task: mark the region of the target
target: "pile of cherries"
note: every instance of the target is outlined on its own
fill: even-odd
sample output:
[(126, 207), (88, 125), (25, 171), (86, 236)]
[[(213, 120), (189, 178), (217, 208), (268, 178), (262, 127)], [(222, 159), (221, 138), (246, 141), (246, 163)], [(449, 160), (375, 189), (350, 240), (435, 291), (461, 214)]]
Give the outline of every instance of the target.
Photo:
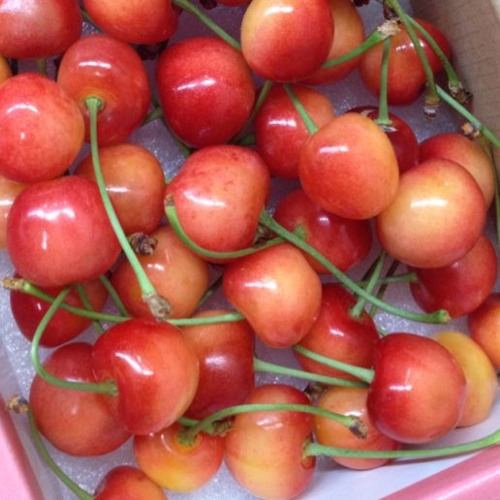
[[(165, 491), (191, 493), (209, 482), (224, 464), (246, 491), (260, 498), (291, 498), (305, 492), (313, 479), (318, 455), (352, 469), (370, 470), (400, 457), (428, 457), (464, 453), (500, 443), (500, 432), (458, 446), (420, 450), (412, 446), (432, 442), (456, 429), (486, 420), (497, 396), (500, 364), (500, 295), (495, 292), (498, 244), (485, 233), (498, 190), (491, 152), (500, 142), (469, 110), (469, 97), (452, 69), (450, 43), (437, 27), (408, 15), (397, 0), (382, 1), (385, 21), (368, 35), (357, 3), (350, 0), (150, 0), (141, 3), (122, 0), (32, 0), (28, 6), (9, 0), (0, 3), (0, 244), (8, 252), (16, 274), (4, 278), (15, 322), (30, 344), (35, 373), (28, 396), (11, 405), (27, 413), (38, 451), (78, 498), (165, 498)], [(90, 494), (60, 470), (44, 443), (75, 457), (95, 457), (113, 452), (132, 439), (134, 457), (109, 471)], [(468, 136), (456, 129), (418, 141), (411, 127), (398, 114), (398, 106), (423, 101), (422, 120), (431, 119), (446, 102), (467, 124)], [(326, 93), (356, 71), (369, 92), (379, 100), (338, 115)], [(175, 146), (184, 156), (178, 169), (133, 138), (162, 119), (160, 140)], [(407, 331), (386, 331), (377, 320), (381, 312), (413, 322), (443, 324), (433, 336)], [(238, 40), (216, 24), (209, 8), (236, 11), (241, 21)], [(383, 299), (390, 287), (408, 287), (415, 303), (402, 309)], [(175, 38), (184, 16), (195, 16), (211, 33)], [(469, 331), (450, 330), (444, 324), (466, 316)], [(272, 363), (276, 353), (293, 352), (294, 363)], [(278, 382), (268, 383), (256, 375), (261, 372), (277, 374)]]

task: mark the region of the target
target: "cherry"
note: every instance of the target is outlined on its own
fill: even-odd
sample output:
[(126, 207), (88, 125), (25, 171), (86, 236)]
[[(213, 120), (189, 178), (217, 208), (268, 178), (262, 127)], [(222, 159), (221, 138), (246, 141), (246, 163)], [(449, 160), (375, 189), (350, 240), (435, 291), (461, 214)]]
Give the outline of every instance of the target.
[(253, 0), (246, 9), (241, 22), (241, 38), (242, 52), (249, 65), (257, 74), (266, 79), (278, 82), (287, 82), (302, 79), (317, 71), (328, 56), (334, 31), (332, 15), (327, 0), (283, 0), (277, 6), (275, 0)]
[(63, 174), (69, 167), (81, 149), (84, 137), (84, 123), (77, 105), (57, 84), (48, 78), (36, 73), (23, 73), (9, 79), (0, 86), (0, 174), (18, 182), (31, 183), (54, 178)]
[(7, 223), (7, 247), (13, 263), (20, 275), (42, 287), (55, 287), (78, 282), (91, 280), (106, 272), (115, 262), (120, 252), (120, 247), (110, 224), (95, 182), (76, 176), (69, 176), (41, 182), (29, 186), (17, 196), (11, 208)]
[(198, 489), (211, 480), (218, 471), (224, 458), (224, 438), (199, 432), (193, 442), (184, 441), (182, 434), (183, 427), (177, 423), (173, 423), (172, 425), (154, 434), (135, 436), (133, 449), (135, 458), (140, 468), (154, 481), (163, 487), (176, 492), (187, 493)]
[(244, 126), (252, 110), (255, 98), (255, 88), (249, 67), (240, 52), (223, 40), (215, 37), (194, 37), (176, 43), (170, 44), (162, 54), (158, 62), (156, 73), (159, 97), (165, 119), (174, 132), (181, 140), (194, 147), (199, 148), (211, 145), (226, 143)]
[[(111, 452), (128, 440), (130, 434), (109, 410), (104, 397), (95, 393), (62, 388), (47, 382), (36, 375), (31, 384), (30, 403), (37, 427), (50, 443), (66, 453), (77, 456), (95, 456)], [(95, 382), (91, 367), (91, 354), (92, 348), (91, 344), (77, 342), (64, 345), (53, 351), (43, 365), (51, 375), (66, 380), (85, 382)]]
[(394, 200), (376, 219), (376, 229), (380, 242), (389, 255), (409, 265), (422, 268), (441, 267), (449, 265), (461, 258), (472, 248), (482, 234), (486, 213), (484, 198), (478, 185), (470, 173), (453, 161), (442, 159), (432, 159), (421, 163), (404, 173), (401, 177), (398, 190)]
[[(310, 483), (315, 467), (315, 457), (303, 457), (303, 446), (311, 437), (313, 426), (312, 415), (291, 411), (262, 411), (238, 414), (235, 418), (233, 424), (225, 439), (225, 461), (231, 473), (240, 484), (254, 496), (266, 498), (291, 498), (300, 494)], [(249, 398), (247, 403), (292, 403), (306, 405), (310, 404), (306, 396), (296, 388), (281, 384), (265, 384), (255, 388)]]
[[(269, 92), (264, 102), (255, 116), (254, 125), (257, 150), (267, 164), (272, 175), (285, 178), (298, 178), (298, 160), (301, 149), (309, 136), (309, 132), (287, 93), (282, 85), (274, 85)], [(303, 86), (293, 85), (292, 88), (298, 98), (315, 124), (319, 127), (328, 123), (335, 115), (331, 102), (325, 95), (318, 91)]]
[[(275, 220), (291, 232), (296, 232), (308, 243), (316, 249), (341, 271), (348, 271), (361, 262), (368, 254), (372, 246), (373, 239), (370, 222), (366, 220), (360, 220), (348, 219), (335, 215), (324, 210), (309, 199), (303, 190), (297, 189), (284, 196), (277, 204), (274, 215)], [(304, 251), (306, 258), (312, 267), (319, 273), (327, 273), (326, 268)]]
[(311, 200), (326, 210), (340, 216), (355, 219), (370, 219), (388, 207), (394, 199), (398, 185), (399, 171), (394, 149), (386, 135), (371, 119), (356, 113), (346, 113), (335, 118), (312, 135), (302, 150), (299, 161), (299, 177), (302, 187)]
[(431, 268), (409, 268), (416, 273), (417, 281), (409, 284), (413, 298), (425, 311), (430, 312), (440, 309), (446, 309), (451, 317), (460, 317), (473, 311), (484, 301), (493, 290), (497, 277), (497, 254), (493, 245), (486, 236), (482, 235), (467, 254), (453, 263), (443, 267)]
[[(121, 225), (127, 236), (136, 233), (144, 233), (148, 234), (158, 228), (164, 215), (163, 202), (165, 187), (165, 181), (162, 166), (155, 156), (145, 148), (137, 144), (127, 143), (123, 143), (99, 148), (99, 156), (107, 191), (109, 194)], [(74, 174), (96, 181), (91, 155), (87, 155), (76, 167)]]
[(267, 345), (279, 348), (288, 347), (300, 341), (310, 328), (318, 313), (321, 299), (321, 283), (318, 276), (297, 248), (287, 243), (282, 243), (238, 259), (228, 265), (223, 276), (223, 288), (226, 298), (237, 310), (243, 314), (258, 337)]
[(19, 193), (25, 189), (26, 184), (17, 182), (0, 175), (0, 249), (5, 249), (7, 244), (6, 227), (7, 229), (7, 220), (10, 209), (15, 199)]
[(107, 400), (114, 413), (132, 434), (146, 434), (158, 431), (170, 425), (183, 414), (193, 399), (198, 383), (198, 361), (194, 352), (183, 336), (181, 331), (168, 323), (131, 319), (111, 327), (99, 337), (92, 349), (92, 368), (98, 381), (114, 381), (118, 391), (116, 396), (108, 396)]
[(86, 127), (86, 141), (90, 139), (88, 111), (85, 100), (91, 96), (100, 99), (105, 103), (98, 116), (98, 142), (100, 146), (126, 141), (132, 133), (145, 119), (150, 103), (150, 89), (146, 71), (140, 58), (132, 47), (109, 36), (96, 34), (81, 38), (70, 46), (62, 58), (58, 71), (57, 82), (78, 104), (84, 116)]
[(64, 52), (81, 35), (82, 17), (78, 2), (74, 0), (25, 0), (21, 3), (17, 0), (3, 0), (0, 6), (0, 53), (8, 57), (22, 59), (35, 59), (58, 55)]

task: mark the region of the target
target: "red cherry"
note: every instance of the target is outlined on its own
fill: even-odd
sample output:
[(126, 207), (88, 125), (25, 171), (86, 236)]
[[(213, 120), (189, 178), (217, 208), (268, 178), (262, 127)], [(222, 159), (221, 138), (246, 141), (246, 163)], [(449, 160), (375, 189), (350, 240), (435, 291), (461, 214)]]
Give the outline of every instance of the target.
[[(130, 434), (109, 410), (108, 406), (103, 396), (95, 393), (58, 387), (36, 376), (32, 383), (30, 393), (30, 407), (39, 430), (51, 444), (68, 454), (78, 456), (95, 456), (111, 452), (128, 440)], [(91, 345), (84, 343), (72, 343), (57, 348), (42, 365), (52, 375), (58, 378), (75, 382), (94, 383), (95, 379), (91, 367)]]
[(21, 276), (43, 287), (56, 287), (78, 282), (91, 280), (106, 272), (115, 262), (120, 252), (120, 247), (106, 213), (96, 183), (77, 176), (67, 176), (30, 185), (18, 195), (11, 208), (7, 224), (7, 247), (14, 266)]
[(0, 88), (0, 174), (18, 182), (31, 183), (54, 178), (60, 176), (68, 169), (83, 145), (84, 133), (84, 123), (77, 105), (56, 83), (44, 76), (34, 73), (24, 73), (8, 79)]

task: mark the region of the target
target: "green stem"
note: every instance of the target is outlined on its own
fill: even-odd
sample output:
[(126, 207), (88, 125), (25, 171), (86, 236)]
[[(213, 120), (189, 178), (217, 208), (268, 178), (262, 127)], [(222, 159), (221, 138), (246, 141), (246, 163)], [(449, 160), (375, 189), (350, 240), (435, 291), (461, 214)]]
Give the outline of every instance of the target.
[(163, 111), (161, 107), (162, 106), (156, 106), (152, 111), (148, 113), (142, 124), (143, 125), (145, 125), (155, 120), (163, 117)]
[(47, 382), (56, 386), (72, 390), (77, 390), (89, 392), (93, 392), (115, 396), (117, 392), (116, 384), (111, 381), (99, 383), (90, 383), (76, 382), (60, 379), (47, 372), (40, 361), (39, 352), (39, 344), (43, 334), (48, 324), (71, 290), (72, 288), (68, 287), (59, 293), (42, 318), (35, 331), (31, 346), (31, 359), (37, 375)]
[[(396, 271), (399, 266), (399, 261), (393, 260), (387, 272), (386, 278), (389, 280)], [(378, 291), (376, 297), (382, 300), (388, 285), (388, 282), (380, 282), (380, 287)], [(372, 304), (369, 313), (372, 318), (376, 314), (377, 308), (376, 306)], [(412, 276), (412, 281), (414, 282), (418, 281), (418, 277), (417, 277), (416, 273), (406, 273)]]
[(349, 387), (366, 387), (366, 383), (355, 381), (321, 375), (306, 371), (287, 367), (264, 361), (257, 358), (254, 358), (253, 366), (255, 371), (278, 374), (329, 385)]
[(182, 242), (188, 246), (191, 250), (200, 255), (207, 258), (217, 260), (226, 260), (233, 259), (255, 253), (269, 247), (274, 246), (283, 242), (283, 238), (275, 238), (267, 241), (261, 245), (230, 252), (220, 252), (208, 250), (198, 245), (190, 239), (184, 230), (179, 220), (172, 196), (167, 196), (165, 200), (165, 212), (170, 224)]
[(97, 114), (104, 104), (100, 98), (94, 97), (89, 97), (84, 100), (89, 113), (90, 123), (90, 139), (91, 153), (96, 181), (110, 222), (124, 252), (133, 269), (136, 276), (143, 295), (143, 299), (148, 305), (153, 316), (159, 320), (164, 321), (168, 316), (171, 310), (171, 307), (167, 300), (158, 294), (132, 248), (124, 231), (120, 223), (107, 191), (100, 162), (97, 137)]
[(325, 356), (316, 353), (299, 345), (295, 345), (293, 349), (304, 356), (327, 366), (344, 372), (354, 376), (369, 384), (372, 382), (374, 375), (374, 371), (373, 370), (341, 362)]
[(379, 107), (378, 116), (376, 120), (376, 123), (383, 128), (386, 127), (391, 127), (393, 123), (389, 116), (388, 103), (388, 72), (390, 49), (391, 41), (389, 37), (383, 41), (383, 50), (381, 70), (380, 92), (379, 99)]
[(243, 321), (246, 318), (240, 313), (236, 312), (232, 312), (214, 316), (208, 316), (187, 318), (171, 319), (167, 321), (173, 325), (180, 326), (205, 325), (223, 323)]
[(284, 88), (294, 105), (305, 125), (310, 135), (314, 134), (319, 128), (312, 119), (294, 92), (290, 84), (284, 84)]
[(337, 456), (363, 458), (384, 458), (391, 459), (404, 458), (409, 459), (446, 457), (449, 456), (469, 453), (500, 444), (500, 429), (483, 438), (466, 443), (452, 446), (430, 449), (393, 450), (383, 451), (374, 451), (352, 450), (326, 446), (316, 443), (311, 443), (307, 444), (304, 451), (306, 456)]
[(403, 310), (389, 304), (377, 298), (366, 292), (364, 288), (359, 285), (342, 272), (317, 250), (302, 239), (289, 231), (278, 223), (266, 212), (262, 211), (260, 218), (261, 223), (266, 226), (272, 231), (299, 248), (314, 258), (321, 264), (345, 286), (351, 290), (355, 294), (364, 298), (369, 302), (394, 315), (413, 321), (427, 323), (447, 323), (451, 319), (449, 313), (444, 310), (439, 310), (431, 314), (426, 314)]
[(178, 6), (183, 10), (187, 11), (191, 13), (216, 34), (224, 40), (234, 48), (239, 51), (241, 50), (241, 44), (230, 35), (224, 30), (200, 9), (187, 0), (172, 0), (172, 4)]
[[(83, 285), (79, 283), (75, 287), (78, 295), (85, 309), (89, 311), (94, 312), (94, 310)], [(104, 333), (104, 329), (99, 320), (92, 320), (95, 330), (100, 334)]]
[[(387, 275), (378, 279), (377, 281), (377, 285), (387, 285), (401, 283), (409, 283), (416, 282), (418, 279), (415, 272), (409, 272), (396, 275), (390, 275), (392, 276)], [(356, 282), (361, 286), (365, 287), (369, 281), (366, 280)]]
[(116, 306), (121, 315), (126, 317), (130, 316), (121, 298), (113, 285), (107, 276), (101, 275), (99, 278), (101, 283), (104, 287), (108, 293), (113, 302)]

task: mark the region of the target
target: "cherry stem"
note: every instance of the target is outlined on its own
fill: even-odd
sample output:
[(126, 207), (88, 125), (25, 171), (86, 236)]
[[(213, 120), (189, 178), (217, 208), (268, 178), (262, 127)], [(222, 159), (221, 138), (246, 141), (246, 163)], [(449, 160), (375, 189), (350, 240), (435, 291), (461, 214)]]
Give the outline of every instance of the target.
[(388, 38), (393, 36), (400, 31), (400, 29), (395, 21), (391, 20), (388, 20), (378, 27), (357, 47), (351, 51), (338, 57), (329, 59), (322, 65), (322, 69), (326, 69), (343, 63), (359, 56), (374, 46)]
[(357, 295), (363, 297), (369, 302), (394, 315), (413, 321), (427, 323), (447, 323), (451, 319), (449, 313), (445, 310), (438, 310), (431, 314), (421, 313), (403, 310), (389, 304), (373, 296), (342, 272), (317, 250), (302, 239), (282, 226), (271, 217), (266, 211), (262, 211), (260, 218), (261, 223), (280, 236), (305, 252), (314, 258), (321, 264), (345, 286)]
[(283, 375), (328, 385), (350, 387), (367, 387), (364, 382), (355, 381), (334, 377), (327, 376), (305, 371), (303, 370), (291, 368), (265, 361), (254, 357), (253, 366), (254, 370), (259, 372), (272, 373)]
[[(396, 275), (387, 275), (378, 279), (377, 281), (377, 285), (385, 286), (386, 285), (401, 283), (408, 283), (417, 282), (418, 278), (414, 272), (407, 272), (409, 273), (404, 273)], [(368, 282), (367, 280), (358, 281), (358, 285), (362, 286), (366, 286)]]
[(196, 253), (207, 258), (220, 260), (233, 259), (255, 253), (269, 247), (274, 246), (283, 242), (283, 238), (275, 238), (267, 241), (260, 245), (230, 252), (220, 252), (208, 250), (198, 245), (190, 239), (184, 230), (179, 220), (172, 195), (168, 195), (165, 199), (165, 212), (170, 224), (183, 243)]
[(372, 382), (375, 373), (374, 370), (365, 368), (342, 362), (333, 359), (319, 354), (312, 351), (299, 345), (294, 345), (293, 349), (302, 355), (324, 365), (341, 371), (354, 376), (368, 384)]
[(289, 411), (307, 413), (330, 419), (349, 429), (355, 435), (360, 438), (365, 438), (367, 434), (367, 430), (365, 424), (356, 416), (338, 414), (327, 410), (310, 405), (304, 404), (280, 403), (272, 404), (245, 404), (229, 407), (218, 411), (198, 422), (193, 426), (182, 431), (182, 439), (188, 442), (193, 441), (199, 432), (213, 433), (213, 430), (217, 428), (217, 422), (223, 419), (245, 413), (254, 412)]
[[(393, 260), (387, 272), (386, 277), (388, 279), (390, 279), (396, 271), (400, 263), (399, 261)], [(382, 299), (384, 295), (387, 288), (388, 284), (387, 282), (382, 282), (376, 296), (381, 299)], [(416, 273), (407, 273), (407, 276), (411, 277), (411, 282), (417, 282), (418, 280)], [(369, 313), (372, 317), (377, 313), (377, 307), (372, 304)]]
[[(94, 310), (91, 304), (85, 289), (82, 284), (78, 283), (78, 284), (74, 285), (78, 295), (85, 309), (89, 311), (94, 312)], [(98, 320), (93, 319), (93, 325), (96, 331), (100, 334), (104, 333), (104, 328)]]
[(241, 51), (241, 44), (224, 30), (200, 9), (187, 0), (172, 0), (172, 4), (177, 6), (184, 10), (189, 12), (199, 19), (203, 23), (210, 29), (234, 48), (239, 51)]
[(290, 85), (291, 84), (284, 84), (284, 88), (288, 95), (292, 101), (296, 109), (304, 123), (309, 134), (313, 134), (320, 128), (316, 124), (312, 119), (300, 101), (297, 97)]
[(107, 276), (101, 275), (99, 279), (101, 283), (107, 291), (113, 302), (122, 316), (130, 316), (124, 304), (115, 288)]
[(379, 101), (379, 107), (378, 116), (375, 122), (384, 130), (385, 127), (391, 127), (393, 123), (389, 116), (388, 103), (388, 71), (391, 39), (388, 38), (383, 41), (383, 50), (381, 70), (380, 90)]
[(136, 276), (142, 292), (143, 299), (148, 305), (151, 312), (156, 319), (162, 321), (166, 320), (171, 311), (171, 307), (167, 300), (159, 295), (154, 287), (132, 248), (124, 231), (120, 223), (107, 191), (105, 182), (100, 162), (97, 135), (97, 116), (104, 103), (99, 97), (89, 97), (84, 100), (89, 113), (90, 123), (90, 139), (91, 153), (96, 180), (107, 214), (116, 236)]
[(32, 340), (31, 349), (31, 359), (37, 375), (50, 384), (66, 389), (75, 390), (105, 394), (112, 396), (116, 396), (117, 392), (116, 384), (112, 381), (100, 383), (91, 383), (77, 382), (65, 380), (55, 377), (46, 371), (40, 360), (39, 353), (39, 344), (43, 334), (48, 324), (71, 290), (71, 287), (67, 287), (60, 292), (48, 309), (41, 320), (36, 329)]
[(374, 451), (352, 450), (341, 448), (331, 447), (312, 442), (307, 444), (304, 451), (306, 456), (338, 456), (364, 458), (383, 458), (392, 459), (403, 458), (407, 459), (414, 458), (419, 459), (445, 457), (449, 456), (469, 453), (500, 444), (500, 430), (497, 430), (483, 438), (465, 443), (446, 447), (430, 449), (423, 449)]
[(148, 113), (142, 124), (143, 126), (151, 122), (163, 117), (163, 111), (161, 107), (162, 106), (155, 106), (155, 107), (152, 111)]

